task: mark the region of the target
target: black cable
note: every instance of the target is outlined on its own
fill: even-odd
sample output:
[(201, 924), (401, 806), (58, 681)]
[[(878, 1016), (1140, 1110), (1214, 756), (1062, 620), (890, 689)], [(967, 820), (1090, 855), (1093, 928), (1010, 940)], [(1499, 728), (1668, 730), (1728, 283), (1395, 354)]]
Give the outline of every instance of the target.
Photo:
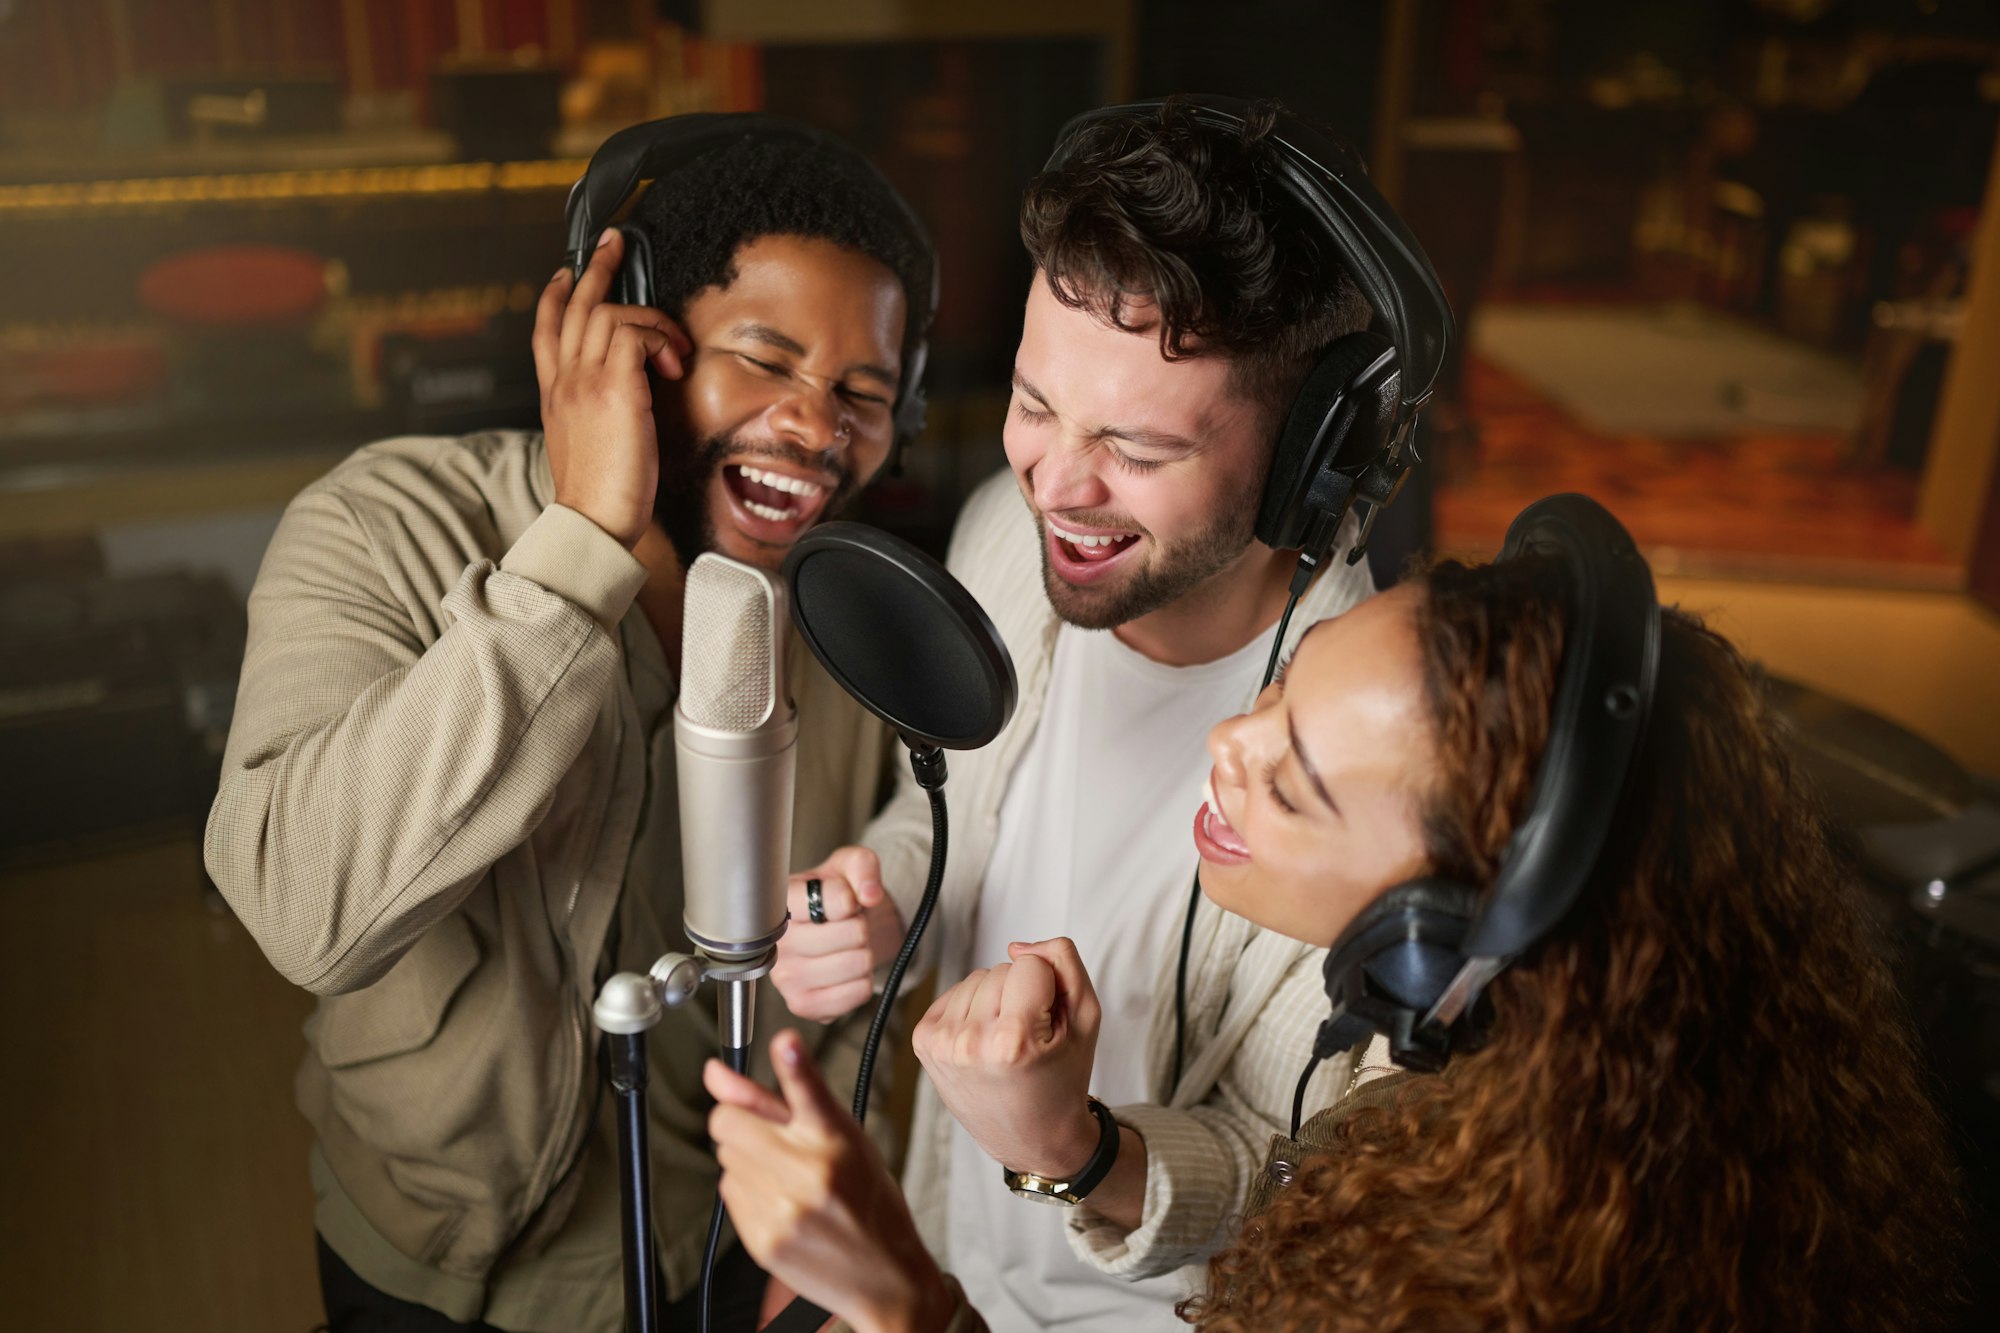
[(1321, 1057), (1316, 1051), (1296, 1085), (1292, 1108), (1290, 1137), (1296, 1140), (1300, 1132), (1302, 1122), (1304, 1098), (1312, 1076), (1321, 1062)]
[[(1176, 976), (1175, 1006), (1176, 1036), (1171, 1088), (1178, 1086), (1183, 1067), (1186, 1021), (1186, 984), (1195, 915), (1202, 894), (1198, 868), (1190, 892), (1182, 931)], [(1287, 600), (1273, 638), (1259, 692), (1268, 687), (1274, 677), (1291, 617), (1302, 593), (1310, 583), (1319, 560), (1302, 552), (1289, 585)]]
[(1177, 967), (1175, 999), (1176, 1035), (1172, 1081), (1169, 1085), (1170, 1091), (1178, 1086), (1182, 1072), (1186, 1021), (1186, 990), (1187, 974), (1195, 916), (1201, 894), (1200, 877), (1197, 869), (1186, 908)]
[(865, 1124), (872, 1070), (879, 1045), (899, 994), (902, 980), (935, 907), (941, 888), (948, 834), (946, 806), (942, 789), (933, 788), (928, 791), (933, 822), (933, 841), (929, 873), (924, 892), (898, 955), (888, 975), (865, 1041), (857, 1071), (853, 1112), (856, 1120)]
[[(1268, 687), (1274, 677), (1288, 626), (1300, 594), (1295, 588), (1289, 595), (1272, 641), (1271, 650), (1268, 657), (1259, 692)], [(1302, 568), (1305, 561), (1302, 556)]]
[[(725, 1210), (718, 1184), (707, 1238), (701, 1274), (698, 1307), (700, 1333), (709, 1333), (712, 1298), (712, 1282)], [(728, 1067), (738, 1074), (748, 1074), (749, 1047), (723, 1047), (722, 1056)], [(651, 1329), (642, 1333), (655, 1333)]]

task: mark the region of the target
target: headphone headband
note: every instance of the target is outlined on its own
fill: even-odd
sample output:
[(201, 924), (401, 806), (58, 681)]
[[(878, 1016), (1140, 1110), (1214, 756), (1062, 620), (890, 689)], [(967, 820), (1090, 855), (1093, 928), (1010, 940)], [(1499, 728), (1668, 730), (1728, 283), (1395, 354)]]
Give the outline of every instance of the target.
[[(1408, 419), (1429, 398), (1455, 336), (1455, 321), (1436, 274), (1419, 243), (1370, 181), (1361, 158), (1352, 149), (1293, 114), (1279, 110), (1275, 131), (1262, 141), (1275, 147), (1273, 181), (1304, 214), (1311, 227), (1329, 238), (1396, 348), (1401, 374), (1399, 419)], [(1137, 119), (1169, 106), (1186, 110), (1205, 125), (1240, 134), (1263, 108), (1249, 100), (1222, 95), (1185, 95), (1097, 109), (1075, 117), (1063, 128), (1045, 170), (1063, 165), (1080, 133), (1107, 121)]]
[(1602, 855), (1632, 763), (1645, 732), (1657, 678), (1661, 617), (1651, 571), (1627, 531), (1603, 506), (1581, 494), (1563, 494), (1536, 501), (1511, 523), (1499, 559), (1533, 553), (1557, 557), (1565, 565), (1572, 594), (1560, 678), (1552, 704), (1548, 738), (1535, 780), (1531, 808), (1512, 836), (1495, 881), (1465, 943), (1468, 956), (1514, 959), (1550, 932), (1578, 899)]
[[(1390, 888), (1351, 922), (1328, 953), (1323, 970), (1334, 1013), (1322, 1027), (1315, 1053), (1328, 1055), (1381, 1032), (1389, 1036), (1394, 1059), (1413, 1068), (1437, 1069), (1449, 1058), (1457, 1025), (1504, 968), (1557, 928), (1596, 876), (1649, 721), (1658, 672), (1662, 620), (1651, 572), (1625, 528), (1596, 501), (1576, 493), (1535, 501), (1511, 523), (1499, 561), (1532, 554), (1556, 558), (1568, 586), (1567, 624), (1547, 739), (1526, 813), (1510, 839), (1491, 887), (1483, 896), (1463, 885), (1457, 902), (1441, 897), (1438, 881), (1423, 880)], [(1423, 964), (1399, 985), (1390, 986), (1387, 967)], [(1424, 942), (1427, 952), (1410, 954), (1414, 941)]]

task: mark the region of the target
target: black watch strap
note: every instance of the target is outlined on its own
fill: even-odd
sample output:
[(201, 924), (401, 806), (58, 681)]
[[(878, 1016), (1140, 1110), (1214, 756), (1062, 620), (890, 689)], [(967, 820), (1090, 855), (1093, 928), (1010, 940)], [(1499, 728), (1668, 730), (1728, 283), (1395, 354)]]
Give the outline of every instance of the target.
[(1021, 1197), (1041, 1202), (1071, 1206), (1081, 1203), (1110, 1172), (1117, 1158), (1120, 1142), (1119, 1126), (1109, 1109), (1094, 1097), (1087, 1097), (1088, 1107), (1100, 1124), (1099, 1143), (1089, 1160), (1068, 1180), (1015, 1171), (1003, 1167), (1003, 1181), (1009, 1190)]

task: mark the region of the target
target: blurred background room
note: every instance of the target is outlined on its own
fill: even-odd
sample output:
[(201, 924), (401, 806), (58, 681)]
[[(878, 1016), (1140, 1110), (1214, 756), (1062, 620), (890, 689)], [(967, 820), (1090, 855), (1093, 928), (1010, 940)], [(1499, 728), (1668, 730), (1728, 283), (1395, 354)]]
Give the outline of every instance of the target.
[(290, 1103), (309, 997), (277, 976), (204, 880), (199, 849), (241, 661), (245, 596), (285, 501), (355, 447), (383, 436), (536, 425), (530, 307), (561, 251), (564, 195), (600, 141), (626, 124), (687, 111), (766, 109), (805, 118), (859, 144), (914, 203), (942, 252), (943, 299), (930, 357), (930, 426), (905, 471), (868, 494), (865, 517), (941, 551), (959, 499), (1003, 461), (999, 437), (1028, 269), (1014, 223), (1019, 195), (1069, 116), (1100, 103), (1185, 90), (1279, 97), (1355, 142), (1442, 272), (1465, 337), (1422, 424), (1420, 467), (1370, 553), (1383, 583), (1419, 553), (1492, 554), (1511, 515), (1541, 494), (1579, 489), (1609, 504), (1650, 554), (1665, 599), (1702, 611), (1770, 669), (1772, 693), (1868, 872), (1980, 1205), (1975, 1244), (1992, 1257), (2000, 1143), (2000, 0), (115, 0), (0, 0), (0, 1011), (6, 1016), (0, 1099), (0, 1323), (11, 1329), (298, 1330), (318, 1322), (304, 1125)]

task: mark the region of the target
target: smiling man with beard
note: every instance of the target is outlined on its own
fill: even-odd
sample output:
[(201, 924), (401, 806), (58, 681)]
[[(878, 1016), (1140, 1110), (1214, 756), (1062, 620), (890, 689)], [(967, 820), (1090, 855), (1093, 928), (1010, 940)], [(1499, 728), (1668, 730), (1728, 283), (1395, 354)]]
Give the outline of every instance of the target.
[[(559, 271), (540, 298), (534, 340), (544, 432), (391, 440), (362, 449), (290, 504), (251, 593), (249, 646), (205, 856), (218, 886), (281, 973), (319, 996), (296, 1094), (317, 1135), (310, 1166), (330, 1329), (617, 1330), (622, 1319), (616, 1142), (587, 1010), (604, 976), (646, 967), (683, 940), (673, 728), (685, 568), (704, 550), (775, 569), (794, 540), (864, 485), (889, 456), (901, 377), (932, 306), (930, 249), (886, 184), (855, 154), (779, 134), (730, 140), (653, 184), (636, 211), (653, 249), (658, 310), (605, 301), (625, 241), (609, 231), (577, 282)], [(649, 1092), (658, 1249), (672, 1327), (689, 1326), (714, 1180), (699, 1068), (715, 1037), (708, 989), (653, 1030)], [(800, 715), (793, 864), (809, 864), (858, 834), (885, 790), (885, 736), (801, 649), (789, 664)], [(717, 1330), (752, 1327), (765, 1283), (733, 1244), (719, 1267)], [(852, 1068), (859, 1030), (819, 1028), (823, 1058)]]
[[(952, 853), (930, 934), (941, 989), (978, 968), (994, 979), (1039, 965), (1024, 942), (1071, 936), (1096, 983), (1102, 1017), (1094, 1069), (1046, 1056), (1066, 1014), (1000, 1004), (1000, 985), (949, 991), (913, 1034), (930, 1081), (919, 1092), (904, 1184), (923, 1237), (996, 1331), (1165, 1328), (1188, 1285), (1174, 1271), (1199, 1261), (1230, 1232), (1272, 1132), (1284, 1129), (1300, 1061), (1325, 1010), (1316, 951), (1191, 902), (1187, 812), (1198, 807), (1209, 727), (1252, 701), (1297, 560), (1254, 539), (1256, 518), (1280, 423), (1308, 369), (1335, 340), (1370, 324), (1368, 303), (1313, 227), (1282, 204), (1272, 111), (1227, 130), (1170, 101), (1095, 119), (1027, 189), (1020, 229), (1037, 270), (1028, 291), (1004, 438), (1010, 468), (973, 494), (954, 534), (949, 564), (991, 615), (1015, 655), (1021, 698), (1010, 726), (990, 747), (953, 759)], [(797, 1013), (827, 1020), (864, 1001), (883, 958), (878, 920), (909, 912), (923, 883), (929, 826), (922, 793), (907, 783), (861, 841), (815, 868), (831, 922), (788, 930), (773, 977)], [(1290, 636), (1372, 592), (1366, 566), (1341, 560), (1351, 527), (1299, 603)], [(1174, 1005), (1177, 945), (1193, 910), (1184, 1063), (1154, 1015)], [(1067, 1215), (1008, 1192), (1025, 1178), (1070, 1183), (1089, 1173), (1088, 1194), (1066, 1191)]]

